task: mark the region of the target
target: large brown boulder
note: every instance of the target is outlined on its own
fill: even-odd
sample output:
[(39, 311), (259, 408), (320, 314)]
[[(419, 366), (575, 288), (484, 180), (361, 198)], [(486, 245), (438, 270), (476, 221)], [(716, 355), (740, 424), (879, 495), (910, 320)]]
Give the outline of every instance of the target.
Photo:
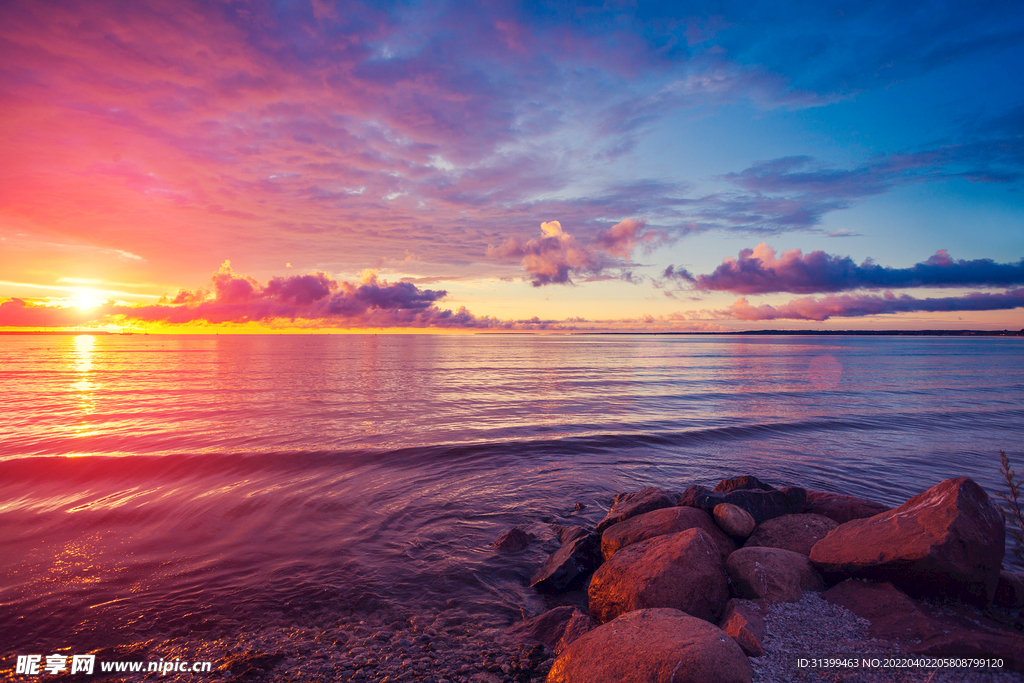
[(608, 560), (619, 550), (640, 541), (657, 536), (680, 532), (692, 528), (701, 528), (709, 534), (724, 559), (736, 548), (736, 544), (717, 527), (712, 517), (702, 510), (690, 507), (670, 507), (656, 510), (632, 517), (606, 529), (602, 535), (601, 548), (603, 559)]
[(699, 527), (672, 534), (659, 536), (635, 543), (618, 551), (594, 573), (588, 592), (591, 615), (599, 622), (607, 622), (624, 613), (639, 609), (664, 607), (682, 610), (693, 616), (717, 623), (729, 596), (728, 585), (720, 553), (709, 534)]
[(761, 524), (746, 541), (743, 547), (773, 547), (789, 550), (809, 557), (812, 547), (830, 532), (840, 525), (826, 516), (814, 514), (791, 514), (768, 520)]
[(616, 495), (609, 511), (605, 517), (597, 526), (597, 533), (601, 533), (607, 528), (614, 524), (621, 522), (631, 517), (658, 509), (675, 506), (678, 496), (654, 487), (649, 487), (638, 491)]
[(754, 547), (743, 547), (729, 556), (726, 565), (734, 596), (747, 599), (765, 599), (771, 601), (795, 602), (800, 600), (804, 591), (824, 591), (825, 585), (821, 577), (814, 569), (806, 556), (790, 551), (776, 548)]
[(737, 642), (746, 655), (753, 657), (759, 657), (764, 654), (763, 643), (765, 635), (765, 625), (759, 610), (749, 606), (754, 603), (741, 604), (735, 598), (728, 602), (719, 627)]
[(568, 646), (555, 661), (546, 679), (547, 683), (720, 683), (750, 683), (752, 675), (749, 661), (735, 641), (714, 625), (674, 609), (644, 609), (627, 613), (587, 633)]
[(840, 524), (856, 519), (867, 518), (888, 511), (890, 507), (868, 500), (847, 495), (807, 489), (806, 494), (806, 503), (803, 511), (828, 517)]
[(953, 656), (1003, 659), (1005, 669), (1024, 672), (1024, 635), (988, 618), (984, 612), (968, 605), (947, 601), (936, 607), (914, 600), (890, 583), (876, 583), (850, 579), (822, 593), (822, 598), (847, 609), (870, 622), (869, 634), (874, 638), (896, 642), (908, 654), (942, 657)]
[(545, 563), (532, 577), (530, 586), (543, 593), (557, 593), (573, 589), (581, 585), (600, 563), (600, 537), (593, 532), (584, 536), (578, 537), (562, 546), (559, 550), (552, 554)]
[(960, 598), (979, 605), (988, 605), (994, 597), (1004, 551), (1005, 528), (1002, 516), (981, 487), (967, 477), (941, 482), (895, 509), (869, 518), (854, 520), (842, 524), (814, 546), (810, 555), (811, 561), (831, 582), (853, 577), (892, 582), (912, 595)]

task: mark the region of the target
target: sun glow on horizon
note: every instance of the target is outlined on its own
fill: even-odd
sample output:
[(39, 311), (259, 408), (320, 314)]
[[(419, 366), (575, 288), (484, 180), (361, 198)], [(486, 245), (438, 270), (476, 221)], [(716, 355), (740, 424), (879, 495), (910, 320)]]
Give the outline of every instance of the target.
[(83, 288), (74, 289), (70, 298), (72, 306), (84, 311), (97, 307), (103, 304), (105, 300), (102, 294), (95, 290)]

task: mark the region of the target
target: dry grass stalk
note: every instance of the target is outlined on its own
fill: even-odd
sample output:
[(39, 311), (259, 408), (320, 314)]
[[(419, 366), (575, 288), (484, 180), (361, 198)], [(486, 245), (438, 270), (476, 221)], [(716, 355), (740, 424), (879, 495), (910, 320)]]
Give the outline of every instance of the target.
[(1010, 536), (1014, 538), (1016, 542), (1013, 554), (1019, 561), (1024, 562), (1024, 509), (1020, 500), (1021, 489), (1024, 484), (1021, 479), (1016, 477), (1014, 470), (1010, 466), (1009, 460), (1004, 451), (1000, 450), (1001, 465), (1000, 470), (1006, 481), (1009, 493), (1001, 492), (997, 494), (1004, 502), (1002, 511), (1007, 524), (1007, 530)]

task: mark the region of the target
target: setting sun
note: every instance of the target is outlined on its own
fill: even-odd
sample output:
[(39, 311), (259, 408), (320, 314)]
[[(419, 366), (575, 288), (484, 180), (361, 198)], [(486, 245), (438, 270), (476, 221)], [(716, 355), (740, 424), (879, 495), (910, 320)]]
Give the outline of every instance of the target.
[(104, 298), (100, 293), (90, 289), (76, 289), (70, 298), (73, 306), (83, 310), (91, 309), (99, 306), (104, 302)]

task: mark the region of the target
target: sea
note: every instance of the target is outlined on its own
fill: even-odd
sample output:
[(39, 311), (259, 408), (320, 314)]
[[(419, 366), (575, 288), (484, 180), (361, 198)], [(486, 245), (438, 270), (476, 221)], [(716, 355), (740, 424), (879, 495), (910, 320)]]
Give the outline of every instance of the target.
[[(528, 587), (530, 576), (557, 546), (551, 524), (595, 524), (618, 493), (652, 485), (674, 490), (748, 473), (777, 486), (794, 485), (864, 497), (894, 506), (946, 478), (970, 476), (992, 496), (1005, 491), (999, 451), (1024, 475), (1024, 337), (601, 335), (318, 335), (211, 335), (3, 336), (0, 344), (0, 668), (19, 654), (177, 643), (230, 642), (252, 628), (296, 629), (379, 620), (415, 621), (453, 613), (497, 627), (550, 608), (551, 602)], [(519, 553), (498, 552), (490, 543), (512, 526), (526, 530), (534, 541)]]

